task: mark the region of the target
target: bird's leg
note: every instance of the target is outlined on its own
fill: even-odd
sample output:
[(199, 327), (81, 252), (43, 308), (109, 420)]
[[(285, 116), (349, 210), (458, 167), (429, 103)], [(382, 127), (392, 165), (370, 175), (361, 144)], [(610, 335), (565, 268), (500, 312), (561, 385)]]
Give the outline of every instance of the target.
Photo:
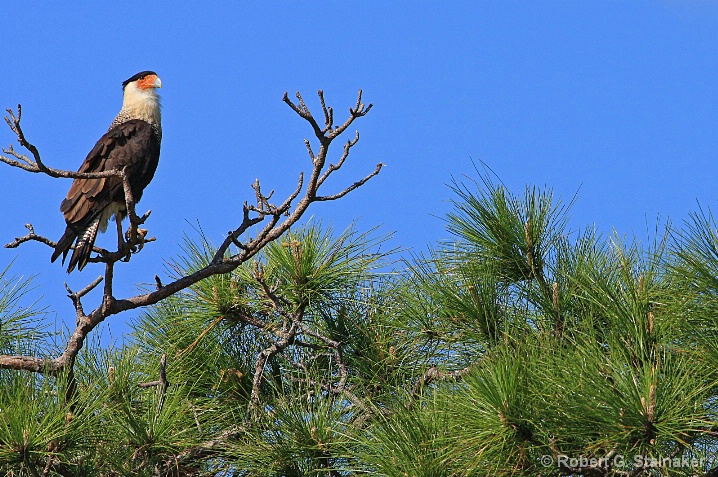
[[(122, 224), (122, 217), (118, 212), (115, 216), (117, 229), (118, 239), (118, 251), (123, 251), (126, 245), (125, 238), (126, 236), (128, 241), (130, 240), (129, 233), (130, 229), (128, 229), (127, 233), (123, 235)], [(130, 257), (131, 250), (127, 250), (125, 257), (122, 260), (126, 262), (129, 261)]]
[(118, 251), (120, 251), (124, 248), (125, 244), (125, 241), (123, 237), (122, 223), (122, 219), (121, 214), (117, 213), (115, 216), (118, 240)]

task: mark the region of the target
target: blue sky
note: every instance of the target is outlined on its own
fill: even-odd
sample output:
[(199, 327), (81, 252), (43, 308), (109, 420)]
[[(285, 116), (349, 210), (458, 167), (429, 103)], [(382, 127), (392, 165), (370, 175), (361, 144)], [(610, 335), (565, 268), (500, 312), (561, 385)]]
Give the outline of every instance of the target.
[[(335, 191), (368, 173), (380, 161), (388, 165), (377, 178), (337, 203), (315, 204), (311, 214), (341, 230), (357, 218), (360, 230), (377, 226), (396, 233), (393, 243), (418, 251), (449, 237), (440, 218), (449, 210), (451, 177), (476, 176), (472, 162), (484, 161), (514, 191), (520, 192), (526, 184), (551, 186), (566, 203), (578, 192), (570, 224), (576, 230), (594, 224), (601, 231), (644, 237), (660, 216), (679, 223), (700, 204), (715, 207), (718, 166), (718, 2), (684, 0), (649, 2), (279, 2), (73, 2), (55, 6), (46, 2), (2, 2), (3, 28), (3, 72), (0, 76), (0, 107), (24, 106), (24, 131), (50, 166), (75, 170), (120, 108), (122, 80), (141, 70), (154, 69), (163, 80), (163, 141), (160, 167), (137, 209), (154, 211), (147, 228), (159, 239), (115, 274), (119, 298), (134, 292), (136, 285), (164, 272), (163, 261), (178, 256), (183, 233), (193, 234), (191, 225), (199, 221), (207, 235), (217, 242), (240, 221), (242, 202), (254, 197), (250, 185), (255, 178), (281, 196), (293, 188), (299, 171), (309, 169), (303, 141), (312, 132), (281, 100), (284, 91), (300, 91), (317, 112), (316, 90), (323, 89), (338, 118), (343, 117), (360, 87), (375, 109), (355, 124), (362, 136), (345, 169), (326, 188)], [(71, 183), (0, 166), (0, 183), (6, 203), (0, 210), (0, 242), (25, 233), (23, 223), (32, 222), (38, 233), (57, 239), (65, 228), (58, 207)], [(96, 265), (68, 277), (59, 263), (49, 264), (50, 249), (35, 243), (14, 250), (0, 249), (0, 269), (14, 260), (15, 275), (35, 275), (36, 295), (54, 311), (47, 319), (73, 323), (73, 312), (62, 282), (78, 290), (102, 272)], [(125, 316), (110, 318), (113, 333), (121, 333)], [(0, 145), (16, 142), (9, 130), (0, 129)]]

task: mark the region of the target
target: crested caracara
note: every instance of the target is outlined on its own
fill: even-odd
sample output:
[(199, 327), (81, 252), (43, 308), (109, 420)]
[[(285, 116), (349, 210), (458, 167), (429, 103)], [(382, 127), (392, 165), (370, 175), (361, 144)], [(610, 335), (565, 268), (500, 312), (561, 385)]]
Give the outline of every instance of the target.
[[(162, 134), (159, 96), (156, 89), (161, 87), (161, 82), (155, 72), (142, 71), (123, 82), (123, 105), (107, 132), (102, 136), (87, 156), (78, 172), (88, 173), (126, 169), (134, 201), (139, 201), (145, 188), (152, 179), (158, 164)], [(51, 258), (52, 263), (62, 254), (63, 263), (74, 241), (74, 248), (67, 270), (68, 274), (76, 267), (82, 270), (90, 257), (98, 231), (105, 232), (111, 217), (115, 217), (118, 230), (118, 241), (123, 241), (121, 220), (127, 215), (123, 183), (121, 177), (107, 177), (98, 179), (75, 179), (66, 197), (61, 203), (60, 210), (63, 214), (67, 225), (65, 232), (58, 242)]]

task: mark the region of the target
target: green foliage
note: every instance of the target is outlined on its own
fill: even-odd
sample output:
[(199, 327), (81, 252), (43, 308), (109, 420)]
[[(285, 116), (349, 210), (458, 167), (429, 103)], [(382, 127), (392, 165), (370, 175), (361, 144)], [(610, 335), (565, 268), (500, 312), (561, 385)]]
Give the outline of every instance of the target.
[(50, 336), (42, 322), (44, 315), (44, 310), (38, 308), (36, 303), (25, 305), (28, 293), (32, 290), (31, 279), (14, 276), (10, 276), (10, 266), (0, 272), (0, 354), (31, 354), (44, 345), (44, 341)]
[(102, 401), (88, 394), (82, 393), (69, 402), (65, 399), (68, 383), (66, 375), (53, 378), (12, 371), (3, 373), (3, 385), (0, 391), (0, 468), (8, 472), (13, 469), (21, 469), (32, 475), (47, 461), (65, 462), (67, 467), (76, 470), (82, 467), (77, 457), (85, 452), (100, 435), (96, 419), (102, 412)]
[(446, 438), (451, 419), (448, 413), (444, 412), (435, 401), (426, 400), (420, 409), (413, 409), (400, 403), (392, 414), (378, 417), (362, 438), (363, 445), (359, 449), (361, 460), (367, 464), (373, 474), (391, 477), (403, 477), (407, 475), (419, 477), (443, 477), (455, 475), (461, 470), (456, 466), (446, 462), (451, 444)]
[[(87, 344), (75, 366), (74, 394), (68, 376), (44, 377), (0, 370), (0, 468), (10, 475), (167, 476), (260, 476), (273, 477), (378, 475), (390, 477), (479, 476), (592, 476), (714, 475), (718, 464), (714, 456), (718, 443), (718, 225), (709, 210), (700, 210), (680, 229), (668, 227), (650, 247), (597, 234), (593, 229), (570, 233), (568, 211), (549, 191), (531, 187), (518, 197), (485, 176), (468, 185), (454, 183), (455, 209), (446, 219), (454, 240), (396, 265), (391, 251), (381, 252), (387, 238), (351, 228), (339, 234), (314, 222), (287, 234), (230, 274), (211, 277), (149, 309), (135, 321), (132, 338), (120, 348), (103, 349), (98, 342)], [(17, 306), (28, 285), (4, 287), (0, 299), (0, 345), (9, 351), (39, 346), (32, 327), (37, 312)], [(198, 240), (186, 239), (184, 255), (171, 265), (178, 276), (198, 269), (211, 260), (217, 250), (200, 232)], [(168, 384), (158, 380), (164, 354)], [(642, 465), (638, 457), (652, 458), (663, 465)]]
[(277, 293), (297, 306), (305, 302), (317, 308), (330, 305), (335, 301), (336, 296), (349, 291), (356, 292), (367, 280), (380, 264), (379, 260), (387, 254), (370, 252), (385, 240), (387, 237), (371, 237), (375, 230), (371, 230), (365, 233), (357, 233), (353, 227), (334, 238), (332, 229), (321, 230), (321, 224), (316, 224), (294, 232), (287, 233), (280, 241), (269, 243), (264, 252), (265, 262), (264, 273), (267, 279), (276, 283)]
[(273, 403), (269, 412), (263, 416), (257, 426), (244, 433), (239, 440), (232, 445), (229, 453), (235, 461), (233, 465), (252, 475), (265, 476), (288, 475), (325, 475), (329, 472), (337, 472), (347, 470), (351, 457), (347, 424), (353, 412), (346, 401), (326, 396), (318, 389), (303, 389), (298, 392), (280, 397)]
[(512, 283), (537, 277), (544, 273), (551, 250), (561, 241), (567, 221), (567, 208), (554, 201), (552, 190), (543, 191), (535, 187), (527, 188), (523, 199), (515, 196), (502, 186), (495, 185), (487, 174), (481, 176), (481, 183), (475, 182), (477, 192), (464, 185), (454, 182), (452, 189), (459, 198), (453, 201), (456, 210), (447, 215), (447, 228), (459, 239), (456, 243), (448, 245), (463, 255), (463, 261), (477, 261), (495, 268), (495, 274), (503, 280)]

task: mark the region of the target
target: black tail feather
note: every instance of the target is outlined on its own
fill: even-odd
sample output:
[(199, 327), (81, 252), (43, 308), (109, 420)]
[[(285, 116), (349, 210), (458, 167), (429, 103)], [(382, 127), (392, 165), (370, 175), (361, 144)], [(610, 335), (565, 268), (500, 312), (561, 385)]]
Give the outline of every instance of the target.
[(88, 225), (80, 224), (68, 224), (66, 229), (63, 235), (58, 242), (51, 258), (52, 263), (62, 254), (63, 265), (74, 241), (75, 245), (66, 273), (72, 272), (76, 266), (81, 271), (88, 262), (93, 249), (99, 226), (99, 217), (95, 217), (88, 221)]
[(51, 262), (54, 262), (62, 253), (63, 257), (63, 264), (70, 248), (78, 235), (75, 228), (71, 225), (68, 225), (62, 237), (58, 241), (51, 258)]
[(70, 274), (76, 265), (80, 272), (88, 262), (94, 246), (99, 226), (99, 218), (95, 218), (80, 235), (78, 235), (74, 250), (68, 266), (67, 271)]

